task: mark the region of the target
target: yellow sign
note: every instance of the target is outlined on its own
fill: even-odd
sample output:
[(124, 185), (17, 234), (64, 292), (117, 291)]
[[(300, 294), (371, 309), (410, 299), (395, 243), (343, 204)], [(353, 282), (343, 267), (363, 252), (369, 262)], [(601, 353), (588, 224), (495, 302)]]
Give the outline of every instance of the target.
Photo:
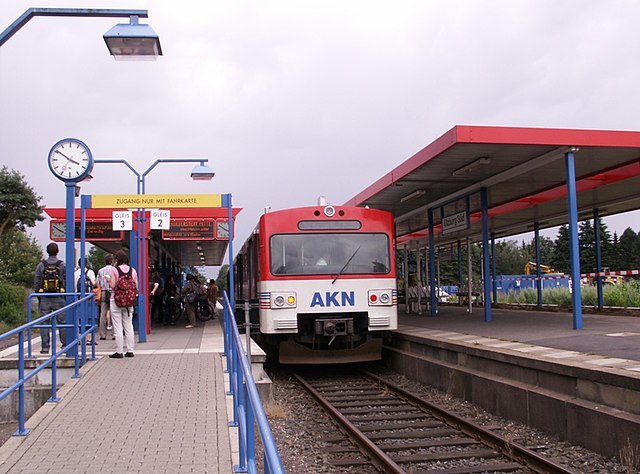
[(222, 207), (222, 198), (220, 194), (192, 194), (188, 195), (154, 194), (147, 194), (141, 195), (135, 194), (133, 195), (92, 195), (91, 202), (91, 208), (105, 208), (118, 209), (129, 208), (133, 209), (138, 208), (199, 208)]

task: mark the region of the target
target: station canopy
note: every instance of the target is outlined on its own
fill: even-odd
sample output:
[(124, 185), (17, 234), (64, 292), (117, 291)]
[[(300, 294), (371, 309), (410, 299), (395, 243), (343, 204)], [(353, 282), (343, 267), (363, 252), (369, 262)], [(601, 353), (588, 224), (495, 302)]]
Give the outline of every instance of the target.
[[(229, 240), (220, 231), (227, 232), (228, 208), (171, 208), (171, 226), (169, 230), (149, 230), (150, 254), (155, 256), (156, 248), (181, 266), (222, 266)], [(86, 212), (86, 241), (108, 252), (114, 253), (121, 248), (129, 249), (128, 232), (112, 231), (112, 209), (98, 209), (88, 208)], [(51, 240), (64, 242), (65, 208), (44, 208), (45, 213), (51, 218), (50, 226)], [(76, 209), (76, 241), (79, 241), (80, 209)], [(234, 221), (241, 208), (233, 208), (232, 213)]]
[[(499, 238), (532, 231), (536, 221), (541, 229), (567, 224), (567, 178), (565, 154), (574, 149), (578, 213), (578, 220), (593, 218), (594, 209), (599, 209), (600, 217), (640, 209), (640, 132), (619, 131), (473, 126), (456, 126), (348, 201), (346, 205), (368, 206), (393, 212), (395, 219), (398, 245), (426, 239), (428, 226), (428, 208), (433, 210), (435, 243), (439, 245), (468, 237), (473, 241), (480, 241), (482, 235), (480, 190), (486, 187), (488, 195), (489, 232)], [(468, 210), (470, 227), (442, 235), (442, 219)]]

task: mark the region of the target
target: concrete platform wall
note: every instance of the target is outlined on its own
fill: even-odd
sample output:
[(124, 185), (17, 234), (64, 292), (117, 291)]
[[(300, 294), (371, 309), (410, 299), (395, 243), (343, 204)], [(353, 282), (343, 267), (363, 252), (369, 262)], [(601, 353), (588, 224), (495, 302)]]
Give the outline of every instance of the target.
[(454, 396), (468, 401), (502, 417), (524, 423), (609, 457), (620, 457), (620, 450), (630, 442), (637, 443), (640, 438), (640, 373), (635, 377), (614, 369), (602, 370), (551, 362), (509, 351), (491, 350), (439, 340), (433, 340), (395, 333), (383, 350), (383, 356), (388, 366), (410, 378), (438, 388)]

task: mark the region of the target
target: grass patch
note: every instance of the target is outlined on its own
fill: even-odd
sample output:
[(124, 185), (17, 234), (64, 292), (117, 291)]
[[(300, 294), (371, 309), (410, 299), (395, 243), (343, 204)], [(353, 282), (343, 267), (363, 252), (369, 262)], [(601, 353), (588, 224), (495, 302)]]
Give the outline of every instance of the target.
[(272, 400), (264, 405), (265, 414), (266, 414), (268, 418), (275, 419), (286, 419), (288, 415), (288, 411), (286, 407), (282, 405), (277, 402)]

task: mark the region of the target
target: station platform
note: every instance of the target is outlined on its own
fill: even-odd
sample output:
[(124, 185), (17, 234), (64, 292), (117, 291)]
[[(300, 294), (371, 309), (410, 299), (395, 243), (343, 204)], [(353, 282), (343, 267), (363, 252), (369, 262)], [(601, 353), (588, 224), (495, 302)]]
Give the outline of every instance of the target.
[(190, 329), (181, 326), (154, 327), (145, 344), (136, 342), (134, 358), (111, 359), (106, 356), (115, 350), (115, 341), (99, 341), (97, 348), (98, 360), (89, 362), (82, 367), (80, 379), (69, 379), (58, 391), (59, 403), (45, 403), (26, 423), (26, 428), (31, 430), (28, 436), (10, 438), (0, 449), (0, 473), (80, 472), (123, 473), (194, 472), (233, 473), (233, 460), (238, 461), (237, 429), (227, 426), (233, 414), (231, 397), (225, 396), (228, 389), (228, 375), (223, 372), (223, 330), (218, 320), (212, 320)]
[(466, 306), (448, 305), (438, 305), (438, 314), (434, 317), (427, 312), (406, 314), (404, 306), (399, 308), (399, 332), (415, 332), (415, 327), (423, 330), (422, 335), (482, 346), (499, 348), (550, 356), (558, 360), (579, 359), (596, 367), (612, 367), (631, 371), (640, 375), (640, 312), (635, 316), (617, 316), (613, 314), (583, 314), (583, 329), (573, 329), (573, 314), (564, 312), (492, 308), (492, 321), (484, 322), (484, 307), (474, 307), (469, 315)]

